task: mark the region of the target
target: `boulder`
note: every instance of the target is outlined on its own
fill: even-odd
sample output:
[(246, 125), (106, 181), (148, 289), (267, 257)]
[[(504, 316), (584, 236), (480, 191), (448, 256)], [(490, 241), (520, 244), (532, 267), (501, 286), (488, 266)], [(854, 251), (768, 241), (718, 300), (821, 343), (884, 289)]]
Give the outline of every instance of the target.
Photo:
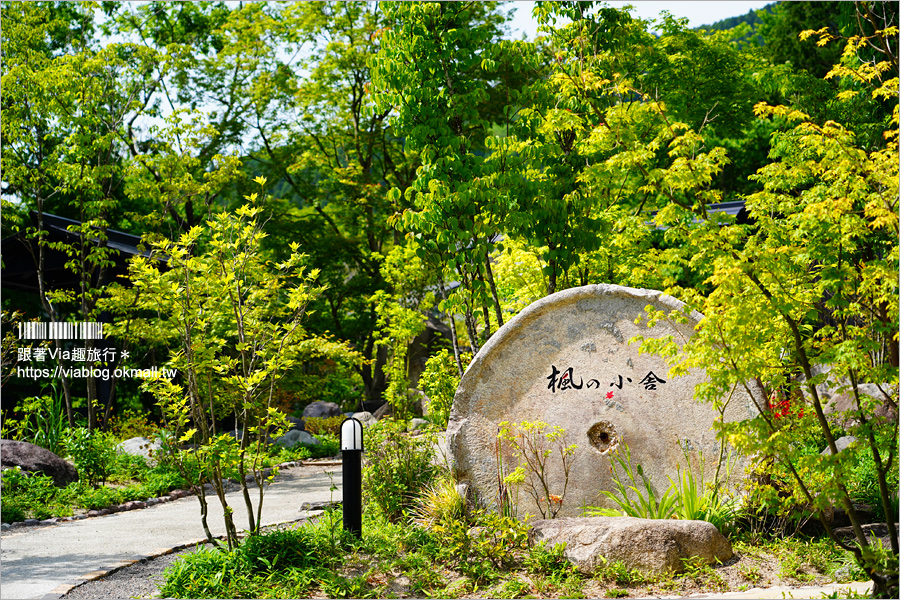
[(338, 416), (342, 415), (341, 407), (332, 402), (319, 401), (315, 401), (305, 407), (302, 415), (304, 419), (311, 418), (318, 418)]
[(316, 445), (322, 444), (320, 441), (306, 431), (298, 430), (290, 430), (281, 437), (275, 440), (275, 443), (287, 448), (291, 448), (299, 444)]
[[(407, 396), (409, 400), (410, 411), (414, 417), (423, 417), (428, 400), (424, 392), (411, 388), (407, 390)], [(389, 402), (385, 402), (373, 413), (376, 419), (380, 420), (385, 417), (393, 416), (394, 412), (393, 407)]]
[[(835, 445), (838, 452), (841, 452), (857, 441), (857, 438), (853, 436), (843, 436), (835, 440)], [(831, 451), (829, 447), (825, 447), (820, 453), (820, 455), (825, 456), (830, 455)]]
[[(559, 494), (566, 487), (566, 499), (559, 516), (578, 516), (582, 505), (613, 507), (601, 491), (615, 489), (609, 465), (623, 442), (627, 443), (634, 465), (640, 464), (656, 486), (667, 487), (668, 478), (678, 479), (678, 465), (685, 462), (683, 450), (690, 452), (693, 464), (699, 464), (699, 453), (705, 456), (706, 481), (714, 479), (719, 445), (713, 425), (719, 414), (712, 404), (694, 401), (694, 388), (707, 380), (702, 369), (691, 369), (685, 376), (669, 377), (666, 360), (656, 355), (639, 352), (640, 343), (629, 343), (633, 337), (660, 338), (670, 336), (678, 347), (691, 337), (702, 316), (698, 313), (683, 314), (684, 304), (658, 291), (628, 288), (614, 285), (594, 285), (560, 291), (535, 302), (495, 332), (469, 365), (454, 397), (447, 432), (453, 471), (462, 483), (469, 484), (474, 497), (484, 506), (498, 506), (498, 474), (512, 472), (521, 462), (507, 443), (502, 446), (498, 465), (497, 441), (499, 424), (541, 421), (565, 429), (564, 445), (577, 444), (566, 483), (557, 450), (546, 463), (551, 494)], [(741, 387), (729, 399), (724, 415), (725, 422), (739, 421), (758, 415), (755, 403)], [(685, 323), (662, 319), (655, 328), (646, 327), (646, 306), (666, 312), (681, 311)], [(518, 500), (521, 513), (542, 514), (535, 502), (519, 488)], [(741, 458), (732, 473), (736, 481), (741, 479), (747, 460)], [(749, 384), (760, 403), (764, 397), (756, 384)]]
[(378, 421), (385, 417), (393, 415), (393, 406), (388, 402), (386, 402), (376, 410), (373, 415)]
[[(870, 544), (876, 544), (876, 540), (880, 540), (884, 548), (890, 548), (891, 546), (889, 529), (886, 523), (870, 523), (861, 526), (863, 532), (868, 539)], [(834, 528), (833, 533), (837, 538), (851, 545), (855, 544), (857, 540), (855, 532), (852, 526)]]
[(641, 519), (630, 517), (593, 517), (589, 518), (560, 518), (533, 522), (529, 531), (529, 545), (535, 545), (544, 542), (551, 547), (565, 542), (565, 557), (581, 571), (589, 574), (607, 563), (622, 562), (627, 568), (651, 575), (661, 575), (668, 572), (677, 573), (684, 571), (683, 559), (700, 557), (706, 565), (729, 560), (733, 555), (731, 544), (712, 524), (704, 521)]
[[(857, 407), (855, 396), (851, 393), (836, 393), (832, 395), (823, 396), (823, 412), (830, 417), (832, 421), (844, 428), (849, 428), (859, 425), (859, 420), (853, 415)], [(882, 403), (868, 417), (880, 422), (896, 422), (898, 418), (897, 412), (880, 391), (879, 387), (873, 384), (860, 384), (857, 389), (861, 395), (868, 396)], [(896, 388), (886, 384), (883, 389), (896, 398)]]
[(352, 417), (360, 421), (364, 427), (372, 425), (376, 423), (377, 421), (376, 417), (370, 412), (366, 411), (359, 412), (353, 413)]
[(286, 416), (287, 420), (290, 424), (289, 430), (301, 430), (301, 431), (305, 430), (305, 423), (302, 419), (291, 416)]
[(309, 445), (320, 445), (321, 443), (317, 438), (305, 431), (299, 431), (299, 443)]
[(70, 483), (78, 481), (79, 477), (75, 467), (47, 449), (27, 442), (8, 440), (0, 440), (0, 461), (3, 469), (9, 468), (20, 467), (22, 471), (32, 473), (40, 473), (52, 477), (55, 485), (59, 487), (64, 487)]
[(419, 418), (414, 418), (410, 420), (407, 426), (407, 431), (410, 432), (418, 431), (427, 428), (430, 422), (425, 419)]
[(157, 440), (151, 440), (145, 437), (134, 437), (123, 441), (117, 445), (117, 452), (120, 453), (135, 455), (144, 457), (151, 465), (156, 463), (156, 457), (162, 448), (161, 443)]

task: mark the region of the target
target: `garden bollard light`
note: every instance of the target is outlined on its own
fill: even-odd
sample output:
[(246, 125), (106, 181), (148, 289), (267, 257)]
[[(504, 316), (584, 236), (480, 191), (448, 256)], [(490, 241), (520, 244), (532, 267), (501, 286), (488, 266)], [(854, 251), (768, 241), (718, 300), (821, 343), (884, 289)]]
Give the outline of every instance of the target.
[(344, 420), (341, 425), (342, 478), (343, 484), (342, 502), (343, 510), (343, 528), (357, 538), (361, 538), (361, 515), (362, 511), (361, 490), (362, 485), (361, 462), (361, 456), (363, 449), (363, 428), (361, 422), (351, 417)]

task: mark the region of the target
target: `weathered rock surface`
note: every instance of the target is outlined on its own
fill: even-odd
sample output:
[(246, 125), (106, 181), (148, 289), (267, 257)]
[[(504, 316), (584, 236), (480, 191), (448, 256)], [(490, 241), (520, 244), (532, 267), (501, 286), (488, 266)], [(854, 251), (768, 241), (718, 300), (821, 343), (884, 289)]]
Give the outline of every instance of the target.
[(529, 545), (545, 542), (551, 547), (561, 543), (566, 543), (565, 557), (580, 570), (588, 574), (605, 564), (603, 558), (611, 564), (620, 560), (627, 568), (653, 575), (669, 572), (678, 573), (684, 570), (683, 559), (699, 557), (707, 564), (729, 560), (733, 555), (731, 544), (712, 524), (702, 521), (643, 519), (628, 517), (593, 517), (589, 518), (562, 518), (532, 522), (529, 534)]
[(154, 440), (144, 437), (134, 437), (123, 441), (117, 445), (117, 452), (145, 457), (150, 464), (155, 464), (157, 457), (156, 455), (160, 452), (162, 446), (159, 441)]
[(27, 442), (10, 440), (0, 440), (0, 461), (4, 469), (18, 466), (24, 471), (43, 474), (52, 477), (57, 487), (64, 487), (70, 483), (78, 481), (79, 477), (76, 468), (55, 454), (44, 448)]
[[(608, 285), (595, 285), (561, 291), (534, 303), (494, 333), (469, 366), (455, 395), (447, 432), (454, 471), (484, 505), (497, 505), (497, 436), (499, 422), (543, 421), (566, 429), (569, 444), (577, 444), (561, 516), (576, 516), (581, 505), (610, 505), (600, 491), (614, 489), (610, 475), (610, 459), (623, 441), (629, 445), (633, 462), (641, 465), (659, 491), (668, 486), (668, 477), (677, 478), (676, 464), (684, 459), (679, 443), (685, 445), (696, 460), (698, 451), (704, 452), (707, 480), (713, 479), (718, 445), (712, 426), (717, 414), (712, 406), (693, 401), (695, 386), (706, 380), (703, 370), (693, 370), (684, 377), (670, 377), (664, 360), (654, 355), (638, 354), (639, 343), (628, 344), (633, 337), (658, 338), (671, 335), (679, 346), (692, 335), (702, 315), (695, 312), (687, 316), (687, 323), (660, 322), (654, 329), (635, 322), (649, 304), (667, 313), (685, 308), (682, 303), (659, 292)], [(743, 390), (737, 389), (724, 412), (726, 421), (740, 420), (757, 415), (756, 407)], [(557, 458), (550, 458), (550, 494), (560, 494), (565, 481)], [(542, 514), (532, 499), (520, 492), (518, 497), (520, 513)], [(518, 463), (509, 451), (502, 454), (505, 472), (510, 472)], [(737, 478), (743, 473), (740, 463), (732, 474)]]
[(342, 415), (341, 408), (334, 402), (314, 401), (305, 407), (302, 415), (304, 419), (311, 418), (318, 418), (338, 416)]

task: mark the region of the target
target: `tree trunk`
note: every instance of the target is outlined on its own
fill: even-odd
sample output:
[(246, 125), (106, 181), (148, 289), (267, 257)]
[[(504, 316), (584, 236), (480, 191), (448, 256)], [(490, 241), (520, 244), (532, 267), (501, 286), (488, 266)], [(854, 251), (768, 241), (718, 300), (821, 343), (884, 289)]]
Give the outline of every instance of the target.
[[(555, 293), (557, 284), (557, 261), (552, 258), (548, 260), (549, 273), (548, 280), (548, 295)], [(551, 243), (547, 246), (550, 252), (556, 249), (555, 244)]]
[[(458, 371), (459, 377), (462, 378), (464, 373), (461, 361), (458, 340), (455, 320), (455, 316), (448, 312), (448, 317), (450, 322), (452, 349), (453, 347), (454, 356)], [(446, 298), (447, 294), (443, 277), (439, 276), (438, 279), (442, 298)]]
[(490, 257), (486, 255), (485, 266), (485, 272), (492, 296), (493, 300), (498, 329), (504, 325), (504, 322), (502, 314), (502, 308), (499, 299), (490, 263)]

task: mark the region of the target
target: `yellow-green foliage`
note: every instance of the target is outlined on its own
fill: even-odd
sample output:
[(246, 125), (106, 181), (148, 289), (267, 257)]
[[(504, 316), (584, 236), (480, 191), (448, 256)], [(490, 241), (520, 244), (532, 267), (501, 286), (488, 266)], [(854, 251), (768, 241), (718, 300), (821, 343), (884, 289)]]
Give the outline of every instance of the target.
[(313, 436), (324, 434), (339, 436), (341, 424), (346, 418), (342, 415), (327, 417), (312, 417), (304, 419), (305, 426), (305, 430)]

